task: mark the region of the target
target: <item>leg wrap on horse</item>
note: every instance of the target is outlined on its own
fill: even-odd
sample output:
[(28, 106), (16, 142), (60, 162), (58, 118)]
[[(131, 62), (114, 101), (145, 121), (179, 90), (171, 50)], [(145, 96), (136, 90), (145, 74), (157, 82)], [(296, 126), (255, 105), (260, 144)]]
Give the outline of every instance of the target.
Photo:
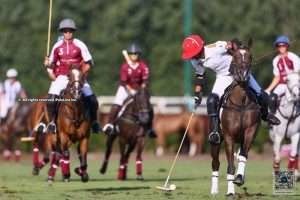
[(219, 124), (219, 119), (218, 112), (220, 100), (218, 95), (213, 93), (209, 95), (207, 101), (207, 111), (211, 121), (211, 132), (208, 139), (209, 141), (210, 142), (216, 144), (220, 143)]
[(61, 160), (60, 161), (61, 169), (62, 173), (65, 178), (69, 178), (70, 176), (70, 155), (69, 151), (63, 151), (63, 155)]
[(136, 162), (136, 174), (138, 175), (142, 175), (142, 168), (143, 170), (142, 160), (141, 159), (137, 159)]

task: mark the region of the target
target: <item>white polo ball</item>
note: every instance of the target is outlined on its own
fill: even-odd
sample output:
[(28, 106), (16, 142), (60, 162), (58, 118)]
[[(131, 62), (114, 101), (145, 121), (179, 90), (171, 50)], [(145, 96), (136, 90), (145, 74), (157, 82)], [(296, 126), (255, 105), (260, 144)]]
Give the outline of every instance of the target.
[(174, 184), (170, 184), (169, 188), (172, 190), (175, 190), (176, 189), (176, 185)]

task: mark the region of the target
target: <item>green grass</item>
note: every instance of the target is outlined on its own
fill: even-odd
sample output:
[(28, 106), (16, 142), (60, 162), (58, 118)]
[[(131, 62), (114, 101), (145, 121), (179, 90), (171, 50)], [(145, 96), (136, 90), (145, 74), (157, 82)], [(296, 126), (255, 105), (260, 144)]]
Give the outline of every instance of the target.
[[(118, 155), (113, 156), (106, 176), (98, 174), (100, 155), (91, 155), (89, 159), (89, 169), (90, 181), (87, 183), (81, 183), (79, 178), (73, 172), (71, 182), (67, 183), (61, 182), (60, 173), (57, 174), (55, 183), (51, 187), (45, 181), (47, 168), (43, 170), (39, 176), (32, 177), (31, 172), (31, 163), (29, 159), (17, 164), (13, 162), (5, 163), (0, 160), (0, 200), (51, 200), (86, 200), (99, 199), (103, 200), (107, 199), (112, 200), (138, 200), (147, 199), (151, 200), (168, 199), (173, 200), (177, 199), (184, 200), (195, 199), (199, 200), (204, 199), (225, 199), (226, 188), (225, 171), (227, 163), (223, 157), (221, 163), (220, 190), (220, 194), (213, 198), (209, 195), (210, 187), (210, 161), (208, 156), (191, 159), (183, 157), (179, 159), (172, 177), (170, 181), (178, 186), (175, 191), (166, 193), (155, 189), (155, 186), (162, 185), (165, 179), (172, 160), (174, 156), (167, 156), (159, 159), (152, 156), (145, 156), (144, 169), (144, 175), (145, 181), (135, 181), (135, 173), (134, 162), (130, 163), (128, 175), (129, 181), (116, 181)], [(272, 177), (271, 160), (259, 158), (256, 160), (250, 160), (247, 165), (245, 189), (236, 188), (237, 195), (237, 199), (300, 199), (299, 185), (297, 188), (296, 196), (272, 196)], [(75, 160), (72, 164), (72, 169), (79, 163)]]

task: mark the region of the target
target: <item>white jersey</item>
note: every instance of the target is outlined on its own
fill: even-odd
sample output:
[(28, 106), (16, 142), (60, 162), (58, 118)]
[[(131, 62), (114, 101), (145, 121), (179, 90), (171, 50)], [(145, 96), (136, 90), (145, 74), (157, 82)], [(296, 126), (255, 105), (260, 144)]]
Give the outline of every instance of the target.
[(196, 71), (196, 74), (203, 75), (205, 71), (205, 68), (209, 68), (215, 72), (217, 76), (220, 75), (230, 75), (229, 70), (232, 59), (232, 56), (227, 53), (227, 49), (226, 48), (227, 42), (225, 41), (217, 41), (216, 43), (208, 45), (204, 47), (204, 58), (196, 59), (192, 59), (191, 62), (193, 66)]
[(20, 82), (18, 81), (11, 82), (13, 81), (9, 79), (7, 79), (6, 81), (5, 79), (4, 86), (5, 97), (6, 103), (8, 108), (10, 108), (14, 106), (17, 98), (21, 91), (22, 91), (22, 87)]

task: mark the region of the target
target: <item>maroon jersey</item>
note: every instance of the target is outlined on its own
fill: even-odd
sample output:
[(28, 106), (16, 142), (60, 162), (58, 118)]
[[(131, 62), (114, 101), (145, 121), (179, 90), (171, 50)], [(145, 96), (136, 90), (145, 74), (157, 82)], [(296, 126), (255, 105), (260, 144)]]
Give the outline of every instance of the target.
[(76, 65), (81, 66), (82, 62), (87, 62), (92, 60), (92, 58), (85, 44), (79, 40), (78, 39), (74, 39), (70, 41), (61, 40), (56, 43), (53, 48), (50, 55), (50, 62), (54, 64), (55, 65), (54, 69), (54, 73), (56, 77), (59, 75), (66, 75), (69, 73), (69, 69), (71, 65)]
[(287, 56), (276, 56), (273, 60), (273, 74), (280, 77), (280, 79), (279, 83), (285, 84), (286, 82), (286, 78), (289, 73), (300, 70), (300, 62), (299, 57), (295, 54), (291, 52), (288, 52)]
[(135, 68), (130, 67), (127, 63), (123, 63), (121, 67), (120, 76), (121, 84), (126, 85), (128, 85), (134, 89), (138, 89), (143, 83), (147, 82), (147, 81), (149, 77), (149, 69), (147, 65), (146, 65), (144, 61), (139, 61), (139, 63), (137, 67)]

